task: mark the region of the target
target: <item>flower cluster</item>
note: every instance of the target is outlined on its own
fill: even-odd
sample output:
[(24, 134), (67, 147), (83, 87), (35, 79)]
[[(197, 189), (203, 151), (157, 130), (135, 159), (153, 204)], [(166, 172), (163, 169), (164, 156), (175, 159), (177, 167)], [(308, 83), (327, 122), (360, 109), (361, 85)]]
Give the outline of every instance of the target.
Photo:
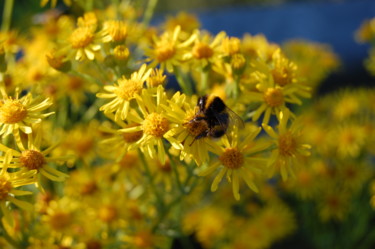
[[(375, 139), (372, 121), (374, 117), (373, 91), (347, 90), (318, 100), (310, 101), (317, 87), (339, 64), (339, 59), (328, 46), (304, 41), (291, 41), (282, 46), (268, 41), (265, 36), (245, 34), (241, 37), (231, 37), (224, 31), (214, 34), (200, 28), (199, 20), (195, 16), (184, 13), (169, 17), (159, 26), (149, 26), (155, 1), (150, 1), (144, 10), (126, 1), (65, 1), (65, 6), (84, 10), (80, 15), (47, 12), (40, 17), (40, 23), (25, 35), (12, 31), (0, 33), (0, 233), (0, 247), (5, 248), (150, 248), (176, 248), (176, 244), (193, 247), (193, 237), (203, 248), (267, 248), (294, 232), (300, 225), (286, 195), (297, 203), (312, 202), (308, 207), (315, 210), (322, 221), (333, 219), (343, 222), (350, 212), (350, 204), (370, 180), (373, 172), (368, 160), (374, 153), (373, 146)], [(56, 6), (57, 0), (42, 0), (41, 5)], [(304, 217), (314, 213), (304, 207)]]

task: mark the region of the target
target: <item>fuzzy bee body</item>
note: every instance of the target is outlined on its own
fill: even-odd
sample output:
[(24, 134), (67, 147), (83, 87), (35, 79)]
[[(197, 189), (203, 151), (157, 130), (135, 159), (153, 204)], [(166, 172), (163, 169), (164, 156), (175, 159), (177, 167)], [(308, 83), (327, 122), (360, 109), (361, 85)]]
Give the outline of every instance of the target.
[(197, 135), (194, 139), (199, 139), (205, 137), (219, 138), (227, 132), (230, 122), (234, 119), (242, 121), (236, 114), (227, 107), (221, 98), (216, 96), (210, 95), (206, 95), (199, 98), (197, 104), (197, 111), (195, 117), (188, 123), (193, 123), (200, 124), (206, 128)]

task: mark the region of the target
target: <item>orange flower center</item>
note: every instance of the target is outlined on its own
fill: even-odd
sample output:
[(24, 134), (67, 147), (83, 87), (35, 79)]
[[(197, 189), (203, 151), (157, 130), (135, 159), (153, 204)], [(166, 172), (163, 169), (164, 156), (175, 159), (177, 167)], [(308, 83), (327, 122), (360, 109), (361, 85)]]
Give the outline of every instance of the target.
[(113, 41), (118, 42), (125, 40), (125, 39), (127, 35), (127, 28), (124, 22), (120, 21), (116, 21), (112, 20), (113, 21), (107, 21), (104, 25), (104, 29), (106, 33), (110, 36)]
[(100, 219), (104, 222), (109, 223), (113, 221), (117, 218), (118, 214), (118, 210), (113, 206), (112, 205), (108, 205), (100, 208), (99, 211), (98, 215)]
[(280, 106), (284, 104), (284, 98), (282, 90), (278, 88), (268, 88), (264, 94), (264, 99), (267, 104), (272, 107), (276, 107)]
[(70, 40), (71, 44), (74, 49), (84, 48), (88, 46), (93, 40), (94, 39), (94, 35), (91, 28), (89, 27), (85, 26), (83, 27), (79, 27), (76, 29), (75, 29), (71, 35)]
[(226, 148), (224, 152), (219, 158), (219, 159), (225, 167), (229, 168), (230, 169), (236, 169), (241, 168), (244, 162), (244, 157), (242, 153), (236, 148)]
[(28, 113), (26, 108), (19, 100), (7, 99), (1, 104), (0, 102), (0, 123), (11, 124), (17, 123), (25, 119)]
[(203, 43), (199, 42), (201, 43), (196, 43), (194, 47), (193, 48), (192, 53), (195, 58), (200, 59), (205, 59), (210, 58), (213, 54), (214, 53), (212, 49), (208, 44)]
[(45, 158), (42, 153), (38, 152), (40, 151), (30, 150), (26, 150), (21, 153), (20, 160), (23, 166), (30, 170), (36, 169), (37, 170), (43, 167), (44, 164), (46, 163)]
[(289, 132), (279, 136), (278, 142), (279, 148), (279, 153), (283, 156), (292, 156), (295, 152), (297, 147), (297, 143), (295, 139), (291, 133)]
[(160, 138), (169, 130), (169, 123), (167, 119), (165, 118), (160, 114), (156, 113), (151, 113), (153, 114), (148, 115), (144, 121), (143, 126), (143, 127), (145, 134)]
[(115, 94), (120, 98), (126, 100), (130, 100), (136, 97), (135, 96), (135, 95), (140, 93), (143, 87), (143, 82), (141, 81), (129, 79), (130, 80), (123, 78), (118, 80), (118, 84), (119, 84), (118, 88), (115, 90)]
[(156, 47), (156, 58), (159, 63), (162, 62), (166, 61), (166, 60), (170, 59), (174, 56), (176, 51), (173, 45), (174, 44), (167, 43), (163, 43)]

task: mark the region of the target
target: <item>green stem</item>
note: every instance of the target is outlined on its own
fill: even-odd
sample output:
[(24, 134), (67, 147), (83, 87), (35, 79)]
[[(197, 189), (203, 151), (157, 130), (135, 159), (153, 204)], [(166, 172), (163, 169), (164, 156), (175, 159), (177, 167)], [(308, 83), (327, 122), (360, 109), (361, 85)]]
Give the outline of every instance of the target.
[(12, 15), (14, 3), (14, 0), (5, 0), (3, 13), (3, 17), (1, 30), (4, 32), (5, 32), (9, 31), (11, 24)]
[(199, 85), (200, 86), (199, 91), (200, 95), (202, 95), (206, 94), (206, 92), (208, 88), (208, 70), (206, 70), (202, 69), (201, 74), (201, 81)]
[(97, 85), (102, 86), (103, 86), (103, 83), (99, 80), (89, 75), (85, 74), (82, 73), (74, 70), (71, 70), (70, 73), (74, 76), (76, 76), (84, 79), (91, 82), (95, 82)]
[(186, 76), (182, 74), (179, 67), (175, 66), (173, 66), (173, 71), (176, 77), (177, 81), (183, 92), (187, 95), (192, 95), (193, 93), (192, 85), (190, 81), (186, 79)]
[(144, 167), (146, 176), (148, 179), (150, 186), (154, 193), (156, 197), (157, 205), (159, 211), (161, 212), (165, 209), (165, 205), (162, 197), (158, 191), (156, 186), (154, 182), (154, 179), (148, 166), (148, 164), (145, 158), (143, 153), (139, 150), (138, 151), (139, 157), (141, 160)]
[(155, 7), (158, 1), (159, 0), (149, 0), (148, 3), (147, 7), (144, 14), (143, 20), (143, 24), (146, 26), (148, 26), (151, 20), (154, 13)]
[(171, 156), (169, 152), (167, 149), (167, 153), (172, 167), (176, 180), (176, 183), (178, 188), (181, 193), (181, 194), (185, 195), (186, 193), (185, 189), (180, 179), (180, 178), (176, 163), (175, 162), (173, 159), (172, 154)]

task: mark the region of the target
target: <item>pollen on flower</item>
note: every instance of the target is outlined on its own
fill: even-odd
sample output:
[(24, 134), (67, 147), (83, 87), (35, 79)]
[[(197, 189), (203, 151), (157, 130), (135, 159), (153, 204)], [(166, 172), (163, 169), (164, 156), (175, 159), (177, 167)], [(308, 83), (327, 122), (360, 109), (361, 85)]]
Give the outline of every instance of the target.
[(264, 99), (267, 104), (272, 107), (277, 107), (282, 105), (283, 103), (284, 105), (284, 98), (282, 90), (278, 88), (268, 88), (264, 94)]
[(101, 207), (98, 214), (99, 218), (100, 219), (104, 222), (109, 223), (113, 221), (117, 218), (118, 214), (118, 212), (116, 208), (114, 206), (110, 205), (106, 205), (106, 206)]
[(173, 45), (165, 42), (161, 44), (156, 47), (156, 58), (159, 63), (162, 62), (163, 62), (173, 57), (174, 56), (176, 51)]
[(126, 100), (129, 100), (135, 98), (135, 95), (141, 92), (141, 91), (143, 87), (143, 82), (142, 82), (138, 80), (129, 80), (125, 78), (123, 78), (118, 80), (119, 86), (115, 91), (115, 92), (119, 98)]
[(145, 134), (160, 138), (161, 137), (169, 130), (169, 123), (167, 119), (160, 114), (156, 113), (151, 113), (151, 114), (147, 116), (143, 124), (143, 129), (145, 133)]
[(7, 197), (12, 188), (12, 186), (11, 182), (10, 182), (3, 177), (1, 177), (0, 180), (0, 201), (5, 200)]
[(241, 168), (244, 162), (244, 157), (242, 153), (236, 148), (226, 148), (224, 152), (219, 158), (219, 159), (225, 167), (229, 168), (230, 169), (236, 169)]
[[(123, 133), (123, 139), (128, 143), (133, 143), (139, 140), (143, 135), (143, 131), (137, 131), (133, 132)], [(131, 124), (126, 127), (129, 128), (139, 126), (139, 124)]]
[(194, 47), (193, 48), (192, 53), (195, 58), (200, 59), (206, 59), (212, 57), (213, 53), (214, 53), (212, 49), (208, 44), (200, 42), (201, 43), (196, 43)]
[(12, 124), (22, 121), (27, 115), (27, 110), (25, 107), (19, 100), (8, 99), (4, 101), (0, 107), (0, 121), (1, 123)]
[(43, 167), (44, 164), (46, 163), (45, 158), (42, 153), (38, 152), (40, 151), (30, 150), (26, 150), (21, 153), (20, 160), (23, 166), (30, 170), (36, 169), (37, 170)]
[(282, 156), (292, 156), (295, 152), (297, 147), (297, 143), (295, 139), (291, 133), (289, 132), (286, 133), (282, 135), (280, 135), (278, 140), (279, 152)]
[(77, 27), (79, 28), (75, 29), (71, 35), (70, 40), (72, 47), (76, 49), (80, 48), (84, 48), (90, 44), (93, 40), (94, 39), (94, 35), (92, 31), (89, 27)]

